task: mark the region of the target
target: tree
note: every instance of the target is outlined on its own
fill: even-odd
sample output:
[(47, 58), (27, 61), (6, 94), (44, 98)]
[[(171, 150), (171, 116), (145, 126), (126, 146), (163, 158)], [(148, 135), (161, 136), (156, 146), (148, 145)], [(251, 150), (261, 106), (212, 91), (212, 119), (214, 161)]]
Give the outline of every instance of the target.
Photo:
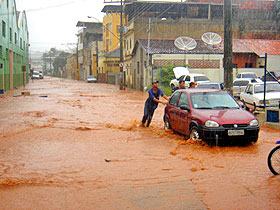
[(66, 63), (66, 58), (71, 54), (63, 51), (59, 51), (59, 55), (55, 57), (53, 64), (54, 68), (55, 71), (59, 71), (60, 68), (61, 70), (64, 66), (65, 68), (65, 66), (67, 62)]
[(173, 70), (173, 68), (177, 67), (174, 65), (169, 65), (167, 66), (163, 66), (162, 69), (162, 85), (165, 86), (169, 86), (170, 81), (175, 77)]

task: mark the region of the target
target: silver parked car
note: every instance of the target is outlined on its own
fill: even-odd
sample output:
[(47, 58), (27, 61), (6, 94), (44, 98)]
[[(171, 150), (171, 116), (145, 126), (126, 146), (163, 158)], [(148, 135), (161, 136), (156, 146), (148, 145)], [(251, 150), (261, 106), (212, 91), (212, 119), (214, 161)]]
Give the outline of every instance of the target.
[(224, 83), (222, 82), (204, 82), (206, 83), (201, 83), (197, 84), (196, 88), (205, 89), (211, 89), (224, 90)]
[(237, 79), (233, 81), (233, 95), (234, 97), (239, 99), (240, 97), (240, 93), (244, 91), (247, 85), (250, 84), (259, 82), (258, 80), (250, 78), (244, 78), (240, 79)]

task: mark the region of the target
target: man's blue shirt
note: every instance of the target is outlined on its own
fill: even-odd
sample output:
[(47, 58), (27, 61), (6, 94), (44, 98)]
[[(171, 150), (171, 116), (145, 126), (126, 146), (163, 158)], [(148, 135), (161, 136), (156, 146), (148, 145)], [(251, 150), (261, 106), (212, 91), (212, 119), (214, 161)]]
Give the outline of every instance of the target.
[(156, 109), (158, 105), (158, 102), (154, 101), (153, 99), (155, 98), (159, 100), (159, 96), (163, 96), (164, 94), (164, 92), (159, 88), (157, 88), (157, 92), (155, 93), (153, 92), (153, 88), (151, 88), (150, 90), (149, 88), (148, 94), (149, 92), (149, 96), (147, 100), (146, 99), (146, 104), (151, 106), (149, 107), (155, 109)]

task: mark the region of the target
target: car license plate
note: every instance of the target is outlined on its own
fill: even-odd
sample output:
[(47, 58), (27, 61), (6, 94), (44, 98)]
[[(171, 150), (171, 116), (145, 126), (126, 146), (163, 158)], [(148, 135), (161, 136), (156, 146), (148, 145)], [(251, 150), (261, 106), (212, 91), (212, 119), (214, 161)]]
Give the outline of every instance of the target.
[(228, 130), (228, 136), (239, 136), (244, 135), (244, 130)]

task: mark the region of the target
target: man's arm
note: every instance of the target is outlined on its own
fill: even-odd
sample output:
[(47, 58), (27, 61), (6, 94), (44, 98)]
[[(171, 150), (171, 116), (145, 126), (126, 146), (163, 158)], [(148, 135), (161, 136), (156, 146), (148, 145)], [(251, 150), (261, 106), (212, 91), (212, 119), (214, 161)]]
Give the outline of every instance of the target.
[(154, 98), (153, 100), (158, 103), (167, 104), (167, 102), (158, 100), (159, 99)]
[(168, 97), (165, 95), (161, 96), (168, 101), (169, 101), (170, 97)]

